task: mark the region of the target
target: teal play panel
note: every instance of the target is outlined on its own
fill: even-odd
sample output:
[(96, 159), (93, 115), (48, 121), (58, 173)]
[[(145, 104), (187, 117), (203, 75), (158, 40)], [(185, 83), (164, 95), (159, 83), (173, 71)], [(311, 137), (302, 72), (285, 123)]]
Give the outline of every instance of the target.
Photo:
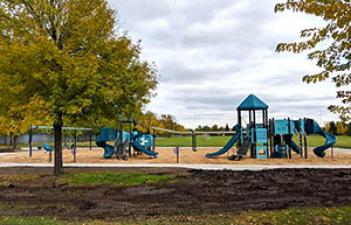
[[(275, 120), (274, 123), (274, 134), (277, 135), (284, 135), (291, 134), (295, 133), (295, 122), (292, 120), (282, 119), (284, 120)], [(290, 122), (290, 126), (289, 124)]]
[(154, 139), (153, 135), (149, 134), (144, 134), (142, 135), (135, 140), (140, 143), (140, 145), (144, 147), (149, 148), (153, 147), (154, 143)]

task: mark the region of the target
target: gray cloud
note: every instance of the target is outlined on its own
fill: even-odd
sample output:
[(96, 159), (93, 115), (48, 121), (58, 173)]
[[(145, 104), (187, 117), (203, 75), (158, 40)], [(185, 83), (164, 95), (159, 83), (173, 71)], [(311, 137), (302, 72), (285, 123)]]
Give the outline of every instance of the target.
[(331, 84), (309, 85), (303, 84), (301, 80), (302, 75), (319, 70), (306, 60), (306, 55), (276, 54), (275, 47), (278, 42), (295, 40), (302, 28), (315, 26), (318, 21), (313, 18), (295, 14), (274, 14), (273, 9), (275, 4), (279, 0), (268, 0), (263, 2), (258, 0), (244, 0), (240, 1), (232, 0), (161, 0), (157, 1), (149, 0), (110, 0), (112, 6), (118, 9), (118, 15), (123, 27), (136, 40), (143, 39), (143, 57), (147, 60), (153, 61), (157, 64), (160, 76), (160, 83), (157, 96), (147, 108), (158, 113), (170, 113), (175, 115), (180, 122), (188, 126), (195, 126), (199, 124), (210, 124), (214, 121), (219, 124), (232, 123), (236, 120), (235, 108), (248, 94), (253, 93), (265, 100), (271, 107), (271, 116), (289, 116), (293, 117), (304, 116), (315, 116), (322, 120), (327, 120), (333, 117), (325, 108), (334, 102), (335, 95)]

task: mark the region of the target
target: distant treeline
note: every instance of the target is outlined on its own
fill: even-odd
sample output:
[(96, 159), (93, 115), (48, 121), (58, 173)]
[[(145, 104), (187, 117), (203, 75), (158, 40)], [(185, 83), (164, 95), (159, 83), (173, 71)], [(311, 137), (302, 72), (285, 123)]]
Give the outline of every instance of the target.
[(332, 121), (330, 122), (329, 122), (325, 125), (324, 130), (335, 135), (347, 135), (351, 136), (351, 123), (337, 122)]
[(225, 127), (221, 126), (220, 126), (216, 124), (215, 124), (211, 126), (205, 125), (206, 126), (201, 126), (201, 125), (196, 128), (195, 131), (202, 132), (211, 132), (209, 131), (220, 132), (231, 131), (233, 130), (227, 123)]
[(150, 128), (152, 127), (157, 127), (166, 129), (171, 130), (183, 132), (187, 130), (186, 129), (183, 125), (177, 123), (176, 118), (172, 115), (167, 114), (163, 114), (159, 116), (156, 114), (150, 111), (147, 112), (142, 114), (137, 118), (137, 120), (138, 124), (136, 128), (141, 131), (146, 133), (161, 134), (166, 134), (166, 132), (158, 131), (160, 130), (154, 130)]
[[(337, 122), (332, 121), (330, 122), (329, 122), (325, 125), (324, 130), (335, 135), (347, 135), (351, 136), (351, 123)], [(202, 126), (201, 125), (196, 128), (195, 131), (206, 131), (204, 132), (213, 131), (220, 131), (218, 132), (225, 131), (231, 131), (234, 129), (227, 124), (225, 125), (227, 126), (219, 126), (215, 124), (211, 126), (208, 125)]]

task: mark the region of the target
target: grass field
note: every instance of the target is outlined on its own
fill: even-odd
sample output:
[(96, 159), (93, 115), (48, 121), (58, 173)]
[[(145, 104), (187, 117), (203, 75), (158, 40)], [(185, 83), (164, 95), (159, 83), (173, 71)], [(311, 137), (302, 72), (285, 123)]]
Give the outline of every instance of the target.
[(85, 185), (105, 185), (124, 186), (128, 186), (149, 184), (153, 184), (163, 182), (167, 182), (172, 181), (175, 177), (168, 175), (142, 174), (143, 173), (126, 173), (98, 172), (93, 173), (69, 173), (62, 176), (60, 181), (74, 186)]
[(0, 225), (81, 225), (85, 224), (98, 225), (123, 225), (154, 225), (169, 224), (178, 225), (182, 224), (205, 225), (263, 225), (316, 225), (339, 224), (351, 224), (351, 207), (342, 207), (340, 208), (304, 208), (298, 209), (296, 208), (284, 210), (268, 211), (251, 211), (237, 214), (203, 215), (189, 215), (164, 217), (166, 216), (158, 217), (125, 219), (106, 221), (97, 220), (89, 221), (66, 221), (58, 219), (51, 219), (43, 217), (0, 217)]
[[(197, 139), (197, 143), (198, 147), (218, 147), (223, 146), (227, 143), (230, 138), (230, 136), (198, 136)], [(169, 138), (157, 138), (156, 141), (156, 146), (161, 147), (169, 147), (174, 146), (187, 147), (191, 147), (192, 143), (191, 141), (191, 137), (173, 137)], [(335, 146), (335, 147), (346, 148), (351, 148), (351, 137), (349, 136), (338, 136), (337, 138), (337, 142)], [(322, 137), (318, 136), (308, 136), (308, 144), (311, 148), (312, 147), (323, 145), (324, 141)]]

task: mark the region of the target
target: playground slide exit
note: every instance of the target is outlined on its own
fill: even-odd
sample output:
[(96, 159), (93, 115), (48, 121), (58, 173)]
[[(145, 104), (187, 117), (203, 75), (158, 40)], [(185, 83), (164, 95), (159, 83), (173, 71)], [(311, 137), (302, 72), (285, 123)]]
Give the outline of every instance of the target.
[(107, 128), (102, 128), (99, 136), (97, 136), (96, 141), (97, 146), (100, 147), (104, 148), (104, 153), (103, 157), (106, 159), (107, 159), (111, 158), (114, 153), (114, 146), (109, 145), (107, 142), (113, 140), (115, 140), (117, 136), (116, 130), (115, 129)]
[(234, 128), (235, 132), (236, 132), (231, 138), (225, 146), (216, 152), (212, 153), (206, 155), (206, 158), (212, 158), (217, 157), (226, 153), (235, 145), (240, 138), (241, 134), (241, 127), (238, 123)]
[(132, 144), (133, 148), (140, 152), (141, 152), (149, 156), (154, 157), (156, 158), (158, 155), (158, 153), (156, 152), (151, 151), (144, 147), (138, 142), (137, 141), (133, 141)]
[(104, 153), (103, 157), (106, 159), (107, 159), (111, 158), (114, 153), (114, 147), (106, 143), (107, 140), (100, 140), (96, 141), (97, 146), (100, 147), (104, 148)]
[(314, 152), (317, 156), (322, 158), (325, 157), (325, 150), (326, 150), (332, 147), (336, 142), (336, 136), (333, 135), (324, 131), (319, 125), (317, 122), (312, 119), (306, 119), (305, 125), (306, 127), (306, 132), (308, 135), (311, 134), (316, 134), (320, 135), (325, 138), (325, 142), (324, 145), (317, 147), (313, 150)]

